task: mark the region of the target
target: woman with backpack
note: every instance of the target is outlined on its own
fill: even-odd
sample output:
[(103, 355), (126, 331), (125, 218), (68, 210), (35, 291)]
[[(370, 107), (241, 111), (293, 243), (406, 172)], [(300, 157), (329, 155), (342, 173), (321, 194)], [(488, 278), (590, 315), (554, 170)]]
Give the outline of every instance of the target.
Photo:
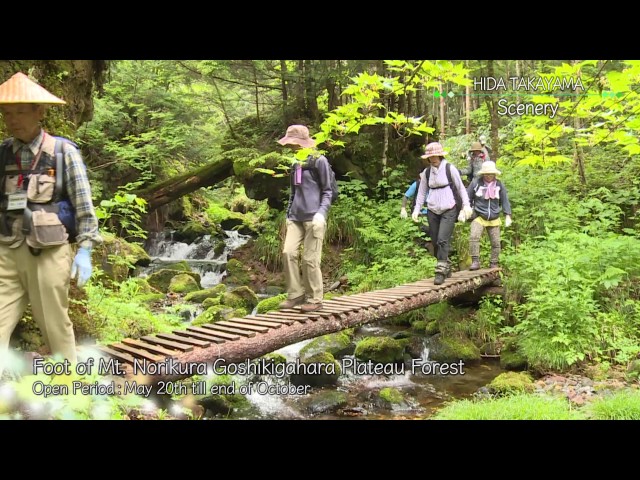
[(444, 157), (446, 153), (439, 142), (433, 142), (426, 145), (425, 154), (420, 157), (429, 162), (429, 166), (420, 173), (420, 184), (412, 216), (413, 221), (418, 223), (421, 208), (428, 193), (427, 214), (429, 225), (430, 236), (437, 261), (435, 273), (434, 285), (440, 285), (451, 273), (449, 254), (450, 244), (456, 220), (463, 222), (472, 214), (467, 193), (457, 168), (446, 161)]
[(505, 227), (509, 227), (512, 223), (511, 216), (511, 208), (506, 188), (495, 176), (502, 174), (492, 161), (486, 161), (469, 186), (467, 192), (473, 211), (470, 233), (470, 253), (473, 260), (469, 270), (477, 270), (481, 268), (479, 255), (480, 245), (480, 239), (485, 228), (487, 229), (491, 245), (490, 268), (495, 268), (499, 266), (500, 242), (500, 212), (505, 211)]

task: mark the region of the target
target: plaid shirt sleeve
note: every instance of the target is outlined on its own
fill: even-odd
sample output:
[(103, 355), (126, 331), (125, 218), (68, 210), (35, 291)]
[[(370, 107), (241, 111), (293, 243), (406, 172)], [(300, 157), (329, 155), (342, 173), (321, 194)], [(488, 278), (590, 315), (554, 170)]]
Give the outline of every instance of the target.
[(99, 234), (98, 223), (93, 204), (91, 194), (91, 188), (87, 175), (85, 166), (79, 151), (74, 147), (65, 143), (63, 147), (65, 163), (66, 163), (66, 187), (69, 198), (76, 211), (77, 243), (79, 247), (92, 248), (93, 245), (101, 244), (103, 240)]

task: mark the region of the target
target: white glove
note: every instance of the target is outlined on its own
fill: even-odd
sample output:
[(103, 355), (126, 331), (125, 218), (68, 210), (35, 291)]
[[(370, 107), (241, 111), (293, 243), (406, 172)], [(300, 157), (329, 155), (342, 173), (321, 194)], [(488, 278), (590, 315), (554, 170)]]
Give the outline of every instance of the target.
[(407, 213), (406, 208), (402, 207), (400, 213), (400, 214), (401, 219), (406, 219), (407, 217)]
[(510, 215), (506, 215), (505, 218), (505, 227), (510, 227), (512, 223), (512, 220)]
[(461, 210), (458, 217), (458, 222), (464, 223), (466, 221), (466, 217), (467, 218), (464, 210)]
[(323, 215), (319, 213), (316, 213), (314, 216), (312, 221), (313, 225), (320, 227), (325, 225), (325, 219)]
[(412, 212), (412, 220), (417, 223), (418, 221), (419, 223), (419, 214), (418, 212), (414, 212), (413, 214)]
[(465, 220), (467, 220), (471, 218), (473, 214), (473, 210), (471, 207), (467, 206), (465, 207), (463, 207), (462, 212), (464, 212), (465, 216)]

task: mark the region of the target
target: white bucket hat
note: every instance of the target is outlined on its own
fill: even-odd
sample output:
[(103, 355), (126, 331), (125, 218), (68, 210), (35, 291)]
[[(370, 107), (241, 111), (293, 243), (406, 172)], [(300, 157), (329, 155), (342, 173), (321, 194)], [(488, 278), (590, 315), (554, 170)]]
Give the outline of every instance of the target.
[(497, 170), (495, 163), (496, 162), (490, 161), (486, 161), (482, 163), (480, 171), (477, 172), (477, 176), (488, 175), (501, 175), (501, 171)]

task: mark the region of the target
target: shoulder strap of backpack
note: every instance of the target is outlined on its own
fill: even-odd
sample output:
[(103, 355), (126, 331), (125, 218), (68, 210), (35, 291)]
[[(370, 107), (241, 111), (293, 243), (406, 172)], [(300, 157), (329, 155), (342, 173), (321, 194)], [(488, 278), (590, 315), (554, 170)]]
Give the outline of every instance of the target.
[(3, 192), (5, 191), (4, 186), (5, 186), (6, 178), (5, 174), (8, 158), (11, 152), (12, 140), (11, 138), (4, 140), (0, 146), (0, 191)]
[(64, 170), (65, 166), (63, 148), (63, 140), (59, 137), (55, 137), (55, 146), (54, 150), (56, 161), (56, 180), (54, 190), (54, 201), (58, 202), (62, 199), (64, 176)]
[(451, 165), (448, 161), (446, 164), (446, 173), (448, 182), (452, 190), (456, 204), (456, 205), (459, 210), (462, 209), (462, 201), (455, 182), (453, 182), (451, 172)]
[(311, 157), (307, 162), (307, 166), (303, 169), (308, 169), (311, 174), (313, 178), (316, 183), (319, 183), (319, 176), (316, 164), (317, 158), (318, 157), (312, 156)]

